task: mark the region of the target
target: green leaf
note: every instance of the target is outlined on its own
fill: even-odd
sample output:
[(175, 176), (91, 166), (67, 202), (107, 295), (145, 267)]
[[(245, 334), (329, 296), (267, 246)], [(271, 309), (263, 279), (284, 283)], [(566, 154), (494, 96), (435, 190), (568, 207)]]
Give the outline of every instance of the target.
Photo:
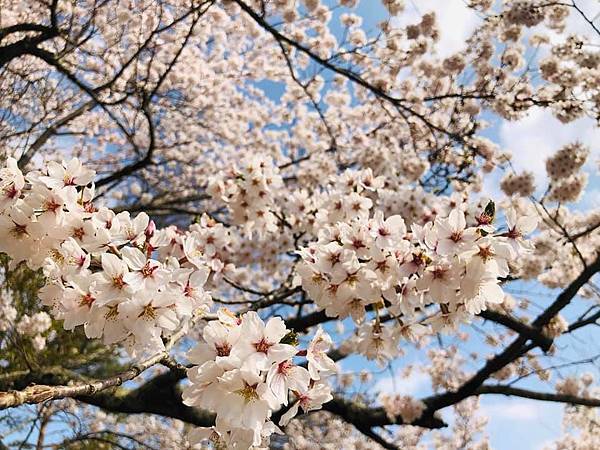
[(294, 331), (293, 330), (288, 333), (281, 339), (280, 343), (285, 344), (296, 346), (299, 344), (298, 338), (298, 334)]
[(494, 221), (496, 209), (495, 208), (495, 204), (493, 200), (490, 200), (486, 206), (483, 213), (491, 219), (490, 221)]

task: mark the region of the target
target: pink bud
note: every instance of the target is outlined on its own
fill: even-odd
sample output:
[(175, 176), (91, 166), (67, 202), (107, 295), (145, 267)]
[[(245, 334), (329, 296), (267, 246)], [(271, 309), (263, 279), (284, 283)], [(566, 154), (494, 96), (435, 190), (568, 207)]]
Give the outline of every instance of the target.
[(156, 231), (156, 227), (155, 223), (151, 220), (150, 220), (147, 227), (145, 231), (145, 235), (147, 239), (149, 239), (153, 236), (155, 231)]

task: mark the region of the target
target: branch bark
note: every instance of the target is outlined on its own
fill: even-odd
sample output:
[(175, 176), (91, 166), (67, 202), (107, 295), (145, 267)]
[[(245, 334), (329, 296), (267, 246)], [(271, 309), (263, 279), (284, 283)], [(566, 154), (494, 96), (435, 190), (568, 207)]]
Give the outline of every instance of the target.
[(168, 357), (167, 352), (161, 352), (149, 358), (138, 364), (132, 366), (122, 373), (106, 379), (71, 385), (55, 386), (39, 384), (30, 386), (20, 391), (16, 391), (0, 392), (0, 410), (9, 408), (25, 404), (35, 404), (54, 399), (59, 399), (67, 397), (92, 396), (96, 393), (113, 387), (117, 387), (121, 385), (125, 382), (135, 378), (147, 369)]
[(477, 395), (486, 394), (499, 394), (507, 396), (514, 396), (536, 400), (563, 403), (593, 407), (600, 407), (600, 399), (581, 397), (571, 395), (552, 393), (543, 393), (509, 386), (499, 385), (483, 385), (476, 391)]
[[(456, 391), (450, 391), (424, 400), (428, 407), (426, 414), (430, 415), (442, 408), (455, 404), (468, 397), (476, 394), (478, 390), (491, 375), (524, 355), (531, 350), (539, 346), (537, 342), (533, 341), (529, 343), (530, 337), (521, 335), (512, 342), (505, 350), (491, 359)], [(600, 270), (600, 255), (592, 264), (587, 266), (573, 282), (562, 291), (551, 305), (533, 321), (532, 327), (540, 330), (572, 300), (583, 286)]]

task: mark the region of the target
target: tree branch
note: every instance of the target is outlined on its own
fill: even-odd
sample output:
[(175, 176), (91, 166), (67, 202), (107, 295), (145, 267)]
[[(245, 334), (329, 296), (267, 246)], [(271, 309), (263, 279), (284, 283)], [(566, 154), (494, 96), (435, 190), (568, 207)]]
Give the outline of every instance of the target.
[[(484, 366), (457, 390), (453, 392), (448, 392), (425, 399), (428, 409), (424, 414), (431, 414), (440, 409), (455, 404), (468, 397), (476, 394), (477, 390), (491, 375), (524, 355), (540, 345), (534, 341), (528, 344), (530, 337), (521, 335), (503, 351), (490, 359)], [(600, 270), (600, 255), (568, 286), (561, 293), (549, 307), (533, 321), (532, 326), (540, 330), (575, 297), (582, 286), (589, 281), (592, 276)]]
[(509, 386), (499, 385), (484, 385), (476, 390), (476, 395), (485, 394), (499, 394), (509, 396), (514, 396), (536, 400), (552, 402), (566, 403), (574, 405), (579, 405), (593, 407), (600, 407), (600, 399), (580, 397), (571, 395), (562, 394), (537, 392)]
[(121, 373), (103, 380), (99, 380), (71, 385), (56, 386), (46, 385), (35, 385), (29, 386), (20, 391), (16, 391), (0, 392), (0, 410), (18, 406), (26, 403), (31, 404), (37, 404), (48, 400), (68, 397), (91, 396), (98, 392), (114, 387), (120, 386), (125, 382), (135, 378), (148, 368), (160, 362), (169, 355), (165, 352), (161, 352), (149, 358), (138, 364), (133, 365), (127, 370)]

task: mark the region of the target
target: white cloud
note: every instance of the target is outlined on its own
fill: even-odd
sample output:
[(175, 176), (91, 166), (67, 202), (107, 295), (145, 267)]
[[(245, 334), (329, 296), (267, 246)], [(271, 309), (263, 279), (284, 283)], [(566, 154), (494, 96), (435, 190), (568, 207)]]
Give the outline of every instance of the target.
[(401, 370), (399, 369), (391, 376), (379, 379), (374, 386), (374, 390), (378, 392), (394, 394), (418, 396), (429, 387), (429, 377), (425, 374), (414, 370), (409, 377), (404, 377)]
[(438, 27), (440, 31), (440, 38), (436, 48), (439, 57), (446, 57), (461, 50), (465, 47), (466, 40), (482, 21), (473, 10), (468, 8), (463, 0), (412, 0), (405, 3), (407, 4), (404, 12), (394, 19), (394, 25), (402, 27), (411, 24), (418, 23), (422, 15), (435, 10)]
[[(591, 118), (583, 118), (568, 124), (563, 124), (553, 117), (550, 111), (536, 107), (531, 109), (523, 119), (512, 122), (501, 119), (495, 119), (500, 121), (498, 136), (492, 136), (493, 140), (498, 142), (502, 150), (510, 150), (513, 154), (513, 165), (517, 173), (526, 170), (533, 172), (536, 178), (538, 193), (543, 192), (547, 185), (547, 177), (545, 167), (545, 160), (565, 144), (579, 141), (588, 146), (591, 152), (585, 165), (584, 169), (590, 176), (587, 188), (582, 199), (576, 205), (577, 209), (591, 208), (600, 206), (600, 194), (598, 168), (600, 161), (600, 130)], [(497, 199), (504, 197), (499, 185), (500, 180), (504, 175), (504, 171), (496, 170), (490, 174), (486, 174), (483, 179), (482, 196)]]
[(554, 448), (556, 446), (552, 444), (556, 443), (554, 439), (547, 439), (541, 442), (540, 442), (537, 448), (539, 450), (546, 450), (550, 448)]
[(486, 405), (482, 409), (485, 415), (495, 420), (512, 420), (529, 421), (536, 420), (543, 416), (543, 405), (532, 401), (510, 400), (501, 401)]
[(503, 121), (500, 130), (500, 139), (502, 148), (513, 151), (513, 164), (517, 171), (528, 170), (534, 173), (538, 182), (542, 182), (545, 178), (545, 160), (562, 146), (577, 140), (591, 147), (592, 152), (589, 159), (592, 164), (596, 163), (600, 154), (597, 145), (600, 140), (600, 129), (596, 127), (594, 121), (588, 118), (583, 118), (567, 124), (563, 124), (551, 115), (550, 111), (535, 107), (530, 110), (525, 118), (515, 122)]
[(561, 422), (564, 405), (556, 403), (502, 396), (482, 396), (481, 401), (481, 413), (489, 418), (488, 430), (491, 440), (491, 447), (498, 450), (527, 449), (541, 449), (544, 443), (556, 439), (561, 433)]
[[(566, 39), (564, 37), (574, 33), (588, 38), (592, 42), (597, 42), (598, 36), (596, 32), (590, 24), (585, 19), (582, 15), (573, 8), (570, 8), (570, 14), (566, 21), (566, 30), (562, 33), (554, 33), (550, 35), (553, 42)], [(576, 0), (577, 6), (589, 20), (597, 19), (600, 12), (600, 5), (597, 0)]]

